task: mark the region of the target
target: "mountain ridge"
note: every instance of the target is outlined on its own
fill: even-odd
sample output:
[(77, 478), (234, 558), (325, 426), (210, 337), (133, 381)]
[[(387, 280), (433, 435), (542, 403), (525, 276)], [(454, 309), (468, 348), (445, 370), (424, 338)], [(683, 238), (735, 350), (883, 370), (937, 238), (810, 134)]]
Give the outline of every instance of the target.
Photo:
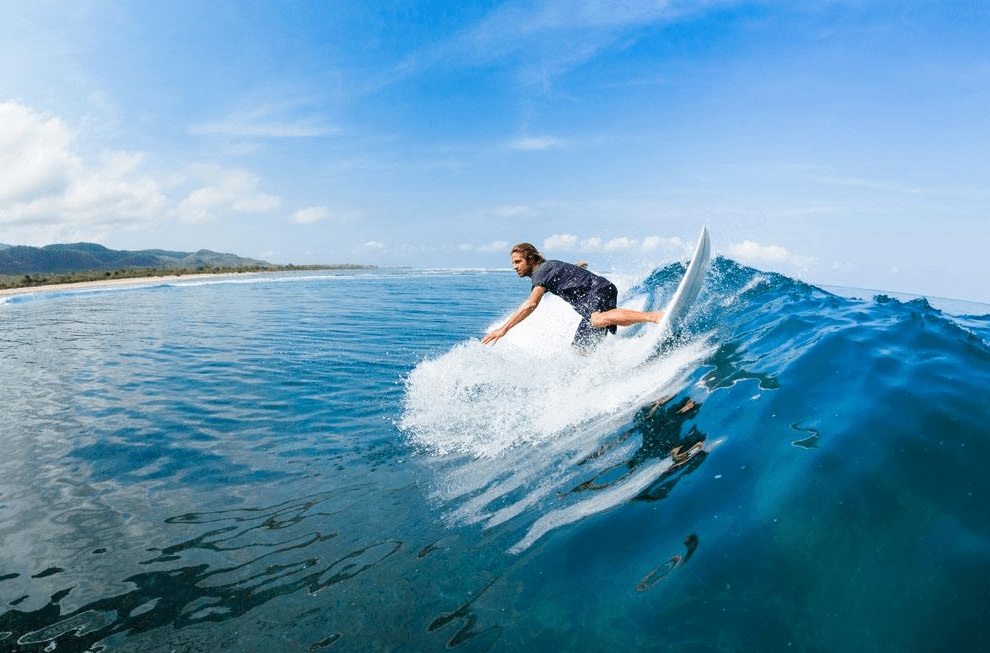
[(113, 250), (98, 244), (81, 242), (68, 244), (55, 244), (42, 247), (8, 245), (0, 243), (0, 274), (9, 275), (23, 274), (64, 273), (152, 268), (159, 269), (194, 269), (205, 267), (272, 266), (268, 262), (228, 253), (221, 253), (203, 249), (193, 252), (175, 251), (159, 249), (133, 250)]

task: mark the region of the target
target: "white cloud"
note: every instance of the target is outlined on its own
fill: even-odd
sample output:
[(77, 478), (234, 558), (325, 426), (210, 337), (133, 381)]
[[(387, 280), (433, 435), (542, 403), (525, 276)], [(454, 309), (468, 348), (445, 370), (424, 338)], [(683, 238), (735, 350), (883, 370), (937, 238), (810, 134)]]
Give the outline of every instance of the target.
[(63, 193), (69, 187), (71, 175), (81, 167), (81, 161), (68, 151), (73, 136), (59, 119), (43, 117), (14, 102), (0, 103), (0, 169), (3, 173), (0, 177), (0, 201), (5, 207), (14, 204), (27, 204), (41, 198)]
[(603, 245), (601, 237), (592, 237), (581, 242), (579, 246), (579, 251), (595, 253), (603, 250)]
[(761, 245), (752, 241), (747, 240), (741, 243), (731, 245), (728, 250), (731, 257), (742, 262), (766, 262), (777, 263), (786, 261), (790, 258), (790, 254), (785, 248), (774, 245)]
[(360, 211), (347, 211), (333, 210), (324, 206), (315, 206), (301, 209), (294, 212), (290, 219), (293, 222), (297, 224), (312, 224), (324, 221), (332, 221), (340, 223), (357, 220), (362, 215)]
[[(507, 256), (512, 245), (507, 241), (495, 241), (488, 244), (470, 248), (471, 250), (484, 253), (503, 253)], [(464, 250), (463, 244), (460, 249)]]
[(604, 252), (618, 252), (631, 251), (640, 248), (639, 242), (629, 238), (623, 237), (619, 237), (611, 240), (604, 244)]
[(742, 263), (753, 265), (777, 265), (786, 264), (801, 267), (806, 267), (814, 263), (814, 258), (795, 254), (782, 247), (775, 245), (763, 245), (747, 240), (740, 243), (731, 245), (727, 250), (730, 257)]
[(562, 147), (566, 144), (564, 140), (555, 137), (547, 136), (541, 137), (522, 137), (509, 142), (509, 148), (528, 151), (537, 151)]
[(368, 241), (362, 244), (362, 248), (369, 250), (376, 251), (381, 251), (386, 249), (386, 245), (384, 243), (377, 241)]
[(208, 165), (195, 165), (190, 168), (190, 175), (205, 185), (193, 191), (178, 204), (178, 214), (181, 221), (188, 223), (199, 223), (214, 220), (231, 211), (241, 213), (263, 213), (273, 211), (281, 206), (281, 198), (259, 190), (260, 176), (245, 170)]
[(579, 241), (578, 237), (570, 234), (553, 235), (545, 239), (543, 243), (543, 249), (549, 251), (576, 251), (579, 246)]
[(592, 237), (583, 240), (572, 234), (557, 234), (546, 238), (543, 243), (543, 249), (549, 252), (555, 251), (583, 253), (599, 253), (648, 252), (664, 251), (673, 254), (680, 254), (685, 244), (678, 238), (664, 238), (652, 236), (639, 240), (627, 237), (618, 237), (605, 241), (599, 237)]
[(664, 250), (680, 250), (684, 244), (682, 240), (677, 237), (667, 238), (663, 238), (655, 236), (645, 238), (642, 242), (641, 247), (644, 252), (650, 252)]
[(326, 207), (320, 206), (316, 206), (298, 210), (291, 216), (291, 221), (298, 224), (313, 224), (327, 219), (330, 215), (330, 211)]
[(15, 231), (29, 241), (57, 239), (61, 237), (93, 238), (112, 229), (148, 227), (162, 221), (166, 213), (166, 199), (154, 178), (138, 174), (144, 156), (140, 153), (106, 152), (95, 162), (86, 162), (74, 149), (75, 134), (57, 117), (45, 115), (16, 101), (0, 102), (0, 223), (8, 232)]

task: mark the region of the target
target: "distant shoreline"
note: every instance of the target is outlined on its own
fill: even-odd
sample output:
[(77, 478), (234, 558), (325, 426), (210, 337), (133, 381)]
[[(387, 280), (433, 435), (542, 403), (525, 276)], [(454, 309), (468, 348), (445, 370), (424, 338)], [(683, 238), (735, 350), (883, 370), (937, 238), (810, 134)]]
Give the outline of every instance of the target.
[(152, 271), (147, 274), (106, 278), (90, 278), (73, 281), (40, 282), (21, 285), (14, 287), (0, 288), (0, 297), (5, 297), (25, 294), (62, 291), (67, 290), (134, 285), (145, 285), (166, 280), (186, 280), (289, 272), (310, 271), (355, 270), (375, 269), (374, 266), (348, 265), (328, 265), (298, 266), (241, 270), (232, 269), (209, 272), (178, 270), (172, 273), (161, 271)]
[(74, 282), (64, 283), (42, 284), (12, 288), (0, 289), (0, 297), (34, 293), (55, 292), (67, 290), (106, 287), (124, 286), (131, 285), (138, 286), (165, 280), (192, 279), (231, 276), (246, 274), (262, 274), (260, 273), (197, 273), (193, 274), (169, 275), (158, 275)]

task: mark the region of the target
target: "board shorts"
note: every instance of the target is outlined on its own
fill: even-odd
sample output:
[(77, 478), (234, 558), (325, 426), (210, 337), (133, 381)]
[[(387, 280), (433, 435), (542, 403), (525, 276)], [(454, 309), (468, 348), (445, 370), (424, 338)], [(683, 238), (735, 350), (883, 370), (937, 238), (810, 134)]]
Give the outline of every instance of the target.
[(599, 345), (609, 333), (615, 334), (617, 329), (615, 325), (602, 328), (596, 328), (591, 325), (590, 319), (591, 313), (608, 311), (617, 308), (617, 287), (610, 283), (585, 295), (580, 301), (572, 305), (582, 318), (576, 330), (571, 346), (582, 352), (589, 352)]

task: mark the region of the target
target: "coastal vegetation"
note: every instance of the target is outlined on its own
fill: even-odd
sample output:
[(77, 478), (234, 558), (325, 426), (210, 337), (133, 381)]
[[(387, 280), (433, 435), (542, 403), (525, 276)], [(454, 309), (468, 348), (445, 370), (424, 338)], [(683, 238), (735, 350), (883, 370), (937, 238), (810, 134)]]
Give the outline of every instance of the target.
[(205, 274), (225, 274), (298, 271), (305, 270), (330, 270), (373, 269), (374, 266), (342, 264), (330, 265), (240, 266), (200, 266), (196, 268), (160, 268), (120, 269), (112, 271), (85, 271), (53, 274), (48, 273), (17, 275), (0, 275), (0, 290), (49, 285), (109, 280)]
[(69, 245), (52, 245), (41, 248), (21, 246), (0, 245), (0, 290), (73, 283), (200, 274), (226, 274), (272, 272), (286, 272), (302, 270), (340, 270), (373, 268), (374, 266), (343, 264), (319, 265), (274, 265), (264, 261), (204, 250), (193, 252), (178, 252), (162, 250), (124, 251), (112, 250), (90, 243), (78, 243)]

